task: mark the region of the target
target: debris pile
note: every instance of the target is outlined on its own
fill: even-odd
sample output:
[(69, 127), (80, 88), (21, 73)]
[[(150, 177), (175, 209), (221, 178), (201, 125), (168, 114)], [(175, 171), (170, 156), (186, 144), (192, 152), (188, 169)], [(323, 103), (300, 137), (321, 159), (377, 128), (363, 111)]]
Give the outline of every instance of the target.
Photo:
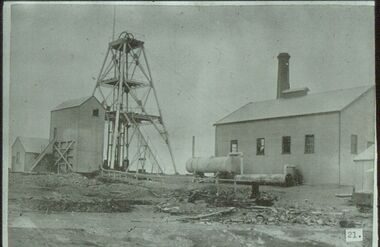
[(279, 225), (294, 224), (334, 226), (338, 223), (339, 219), (339, 215), (334, 215), (330, 213), (319, 211), (310, 211), (309, 209), (291, 208), (267, 207), (257, 207), (252, 207), (252, 210), (240, 212), (236, 217), (229, 219), (221, 219), (220, 222), (227, 223), (231, 223), (235, 222), (257, 224), (272, 224)]
[(262, 192), (258, 198), (251, 199), (249, 196), (249, 189), (245, 188), (239, 188), (235, 193), (233, 188), (224, 188), (217, 191), (216, 186), (209, 185), (201, 188), (185, 190), (177, 190), (167, 195), (167, 196), (171, 202), (186, 202), (194, 204), (195, 203), (204, 202), (211, 206), (220, 207), (237, 207), (244, 208), (248, 207), (252, 205), (258, 205), (269, 206), (273, 205), (274, 201), (278, 201), (278, 196), (273, 193), (266, 192)]
[[(337, 226), (342, 219), (342, 213), (335, 213), (328, 209), (317, 210), (307, 201), (301, 205), (288, 205), (276, 206), (275, 204), (280, 196), (269, 192), (261, 192), (258, 198), (250, 199), (248, 191), (237, 191), (235, 195), (232, 188), (225, 188), (219, 191), (219, 196), (215, 186), (208, 185), (202, 188), (192, 189), (187, 191), (181, 190), (177, 190), (167, 195), (168, 199), (166, 202), (156, 205), (157, 211), (168, 213), (172, 215), (191, 215), (187, 217), (182, 217), (179, 219), (189, 221), (194, 220), (207, 221), (205, 222), (216, 221), (222, 223), (269, 224), (281, 225), (294, 224), (301, 224), (310, 226), (314, 225), (323, 226)], [(222, 210), (228, 210), (228, 214), (219, 212), (225, 212)], [(218, 207), (222, 207), (227, 209), (218, 209)]]
[(203, 213), (213, 213), (218, 211), (217, 207), (230, 208), (248, 209), (254, 206), (261, 205), (260, 203), (267, 205), (273, 205), (273, 202), (279, 197), (271, 193), (261, 193), (260, 197), (253, 199), (249, 198), (249, 189), (241, 188), (234, 193), (233, 188), (224, 188), (219, 190), (217, 196), (217, 190), (216, 186), (208, 185), (198, 188), (183, 190), (176, 190), (171, 193), (165, 195), (167, 200), (156, 205), (156, 210), (160, 212), (168, 213), (172, 215), (191, 215), (191, 216)]

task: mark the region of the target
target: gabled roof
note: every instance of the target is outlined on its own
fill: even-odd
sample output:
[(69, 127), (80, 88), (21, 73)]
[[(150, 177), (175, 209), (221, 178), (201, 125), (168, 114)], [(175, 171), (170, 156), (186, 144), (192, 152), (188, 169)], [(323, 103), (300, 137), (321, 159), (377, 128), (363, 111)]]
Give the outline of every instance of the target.
[(55, 107), (52, 111), (54, 111), (68, 108), (77, 107), (81, 106), (81, 105), (94, 96), (86, 96), (81, 98), (68, 100), (63, 102), (59, 105)]
[(40, 153), (48, 145), (49, 141), (47, 138), (26, 137), (24, 137), (18, 136), (20, 137), (17, 137), (15, 142), (19, 139), (25, 150), (25, 152), (38, 153)]
[(371, 145), (371, 146), (359, 154), (355, 156), (354, 161), (359, 161), (374, 160), (375, 158), (375, 145)]
[(215, 123), (214, 125), (259, 120), (275, 118), (297, 116), (321, 113), (336, 112), (342, 110), (365, 93), (375, 86), (362, 86), (353, 88), (317, 93), (299, 97), (289, 98), (284, 98), (255, 102), (251, 102), (243, 106)]

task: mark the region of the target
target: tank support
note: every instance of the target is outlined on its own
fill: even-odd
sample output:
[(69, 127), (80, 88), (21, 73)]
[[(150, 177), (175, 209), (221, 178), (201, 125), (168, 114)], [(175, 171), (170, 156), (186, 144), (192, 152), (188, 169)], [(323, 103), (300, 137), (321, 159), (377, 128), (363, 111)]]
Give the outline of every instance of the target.
[(252, 183), (251, 185), (252, 191), (251, 189), (251, 194), (250, 198), (253, 199), (259, 197), (260, 194), (259, 189), (259, 183)]

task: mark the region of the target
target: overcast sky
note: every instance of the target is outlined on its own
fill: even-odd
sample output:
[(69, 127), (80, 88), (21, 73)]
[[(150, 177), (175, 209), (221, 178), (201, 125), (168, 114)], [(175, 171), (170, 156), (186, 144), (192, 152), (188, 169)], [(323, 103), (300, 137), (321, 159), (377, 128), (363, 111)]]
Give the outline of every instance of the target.
[[(116, 6), (116, 33), (126, 30), (145, 41), (145, 46), (160, 102), (173, 145), (174, 152), (180, 172), (184, 172), (185, 160), (191, 156), (191, 136), (196, 135), (196, 155), (209, 156), (214, 154), (214, 131), (213, 123), (248, 102), (276, 98), (277, 56), (279, 52), (287, 52), (291, 55), (290, 64), (290, 87), (310, 87), (310, 93), (374, 84), (374, 22), (372, 6), (183, 6), (129, 6)], [(9, 138), (11, 142), (18, 136), (49, 137), (50, 110), (65, 100), (91, 95), (107, 46), (112, 36), (113, 9), (112, 5), (48, 5), (18, 4), (11, 7), (10, 99), (10, 130)], [(164, 157), (164, 164), (169, 161)]]

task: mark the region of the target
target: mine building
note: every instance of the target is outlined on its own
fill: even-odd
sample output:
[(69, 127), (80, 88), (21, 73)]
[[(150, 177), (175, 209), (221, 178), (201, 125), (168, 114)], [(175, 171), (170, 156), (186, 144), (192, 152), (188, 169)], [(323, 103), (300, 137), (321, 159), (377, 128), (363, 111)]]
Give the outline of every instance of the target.
[(98, 170), (102, 164), (103, 156), (103, 147), (105, 116), (105, 110), (100, 102), (93, 96), (65, 101), (56, 107), (51, 111), (50, 134), (50, 142), (55, 144), (52, 150), (56, 161), (55, 166), (69, 171), (86, 173)]
[(305, 184), (331, 184), (354, 185), (356, 166), (354, 160), (355, 156), (375, 143), (375, 89), (373, 85), (316, 93), (310, 93), (308, 88), (290, 89), (289, 76), (289, 53), (280, 53), (278, 57), (278, 67), (277, 98), (268, 100), (248, 103), (215, 123), (215, 156), (226, 156), (231, 152), (242, 152), (244, 156), (244, 173), (260, 173), (264, 174), (281, 172), (285, 165), (295, 165), (302, 175)]
[(31, 171), (31, 168), (34, 161), (44, 149), (45, 149), (49, 142), (48, 139), (43, 138), (29, 137), (24, 137), (18, 136), (15, 140), (12, 146), (12, 171), (17, 172), (27, 172)]

